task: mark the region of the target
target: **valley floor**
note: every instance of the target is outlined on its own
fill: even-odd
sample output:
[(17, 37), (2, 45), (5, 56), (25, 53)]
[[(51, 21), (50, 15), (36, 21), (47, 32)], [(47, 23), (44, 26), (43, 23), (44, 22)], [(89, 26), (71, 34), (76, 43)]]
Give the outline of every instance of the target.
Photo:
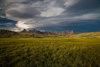
[(76, 39), (60, 38), (0, 38), (0, 67), (100, 67), (100, 40), (99, 38), (85, 39)]

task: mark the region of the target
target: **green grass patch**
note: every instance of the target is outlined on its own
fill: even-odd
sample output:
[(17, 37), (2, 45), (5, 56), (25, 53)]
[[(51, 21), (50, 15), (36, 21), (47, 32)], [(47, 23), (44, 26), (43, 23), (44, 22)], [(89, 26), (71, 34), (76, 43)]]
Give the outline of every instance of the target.
[(76, 39), (60, 38), (0, 38), (0, 67), (100, 67), (100, 39), (95, 38), (91, 39)]

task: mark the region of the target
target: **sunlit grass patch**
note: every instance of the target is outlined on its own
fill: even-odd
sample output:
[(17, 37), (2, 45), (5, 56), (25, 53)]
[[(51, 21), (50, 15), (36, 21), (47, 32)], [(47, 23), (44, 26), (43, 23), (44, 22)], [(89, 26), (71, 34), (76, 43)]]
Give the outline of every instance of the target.
[(93, 38), (91, 39), (73, 39), (69, 38), (71, 39), (65, 38), (1, 38), (0, 41), (0, 67), (99, 67), (100, 65), (100, 39)]

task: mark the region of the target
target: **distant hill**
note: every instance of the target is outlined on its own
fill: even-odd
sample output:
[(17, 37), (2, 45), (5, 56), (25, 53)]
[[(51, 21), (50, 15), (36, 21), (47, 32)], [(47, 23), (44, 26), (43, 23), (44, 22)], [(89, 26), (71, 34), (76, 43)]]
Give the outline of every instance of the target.
[(84, 33), (72, 35), (66, 36), (68, 38), (100, 38), (100, 32), (90, 32), (88, 33)]
[(18, 33), (13, 31), (6, 30), (0, 29), (0, 38), (7, 37), (7, 38), (10, 37), (17, 35), (18, 35)]

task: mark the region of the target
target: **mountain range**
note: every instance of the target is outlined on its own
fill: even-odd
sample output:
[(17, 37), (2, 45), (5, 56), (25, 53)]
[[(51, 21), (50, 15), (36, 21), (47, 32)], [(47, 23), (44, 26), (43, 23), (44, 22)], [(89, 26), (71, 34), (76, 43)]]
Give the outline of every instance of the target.
[(67, 31), (59, 31), (55, 32), (47, 31), (40, 31), (35, 29), (27, 31), (25, 28), (22, 32), (23, 33), (35, 33), (39, 34), (52, 35), (57, 35), (61, 36), (68, 35), (72, 35), (77, 34), (73, 31), (75, 30)]
[(47, 31), (40, 31), (35, 29), (31, 30), (28, 30), (28, 32), (25, 28), (23, 31), (19, 32), (15, 32), (13, 31), (0, 29), (0, 35), (1, 39), (3, 37), (39, 37), (43, 36), (41, 37), (54, 36), (59, 36), (72, 35), (76, 34), (73, 30), (69, 31), (59, 31), (55, 32)]

